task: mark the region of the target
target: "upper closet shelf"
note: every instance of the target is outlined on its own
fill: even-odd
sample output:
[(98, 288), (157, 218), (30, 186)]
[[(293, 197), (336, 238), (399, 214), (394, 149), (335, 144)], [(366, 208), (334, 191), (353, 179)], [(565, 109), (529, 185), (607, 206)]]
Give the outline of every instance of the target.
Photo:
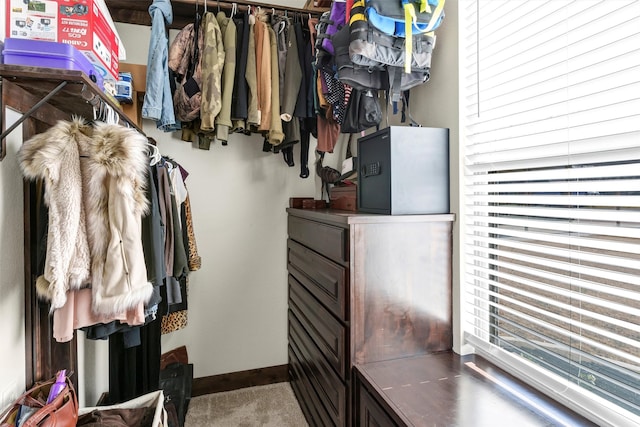
[[(2, 125), (0, 160), (5, 157), (5, 137), (27, 118), (32, 117), (49, 123), (54, 115), (63, 120), (73, 115), (80, 116), (90, 120), (94, 119), (94, 107), (98, 112), (109, 106), (116, 113), (121, 124), (134, 128), (143, 134), (141, 129), (128, 119), (119, 106), (106, 96), (90, 78), (81, 71), (10, 65), (0, 65), (0, 82), (2, 86), (0, 102), (0, 121)], [(23, 114), (19, 120), (10, 127), (5, 130), (4, 109), (6, 105)]]
[[(180, 29), (194, 21), (196, 6), (201, 14), (206, 6), (207, 10), (214, 13), (219, 10), (230, 11), (235, 3), (238, 12), (247, 10), (249, 6), (279, 13), (287, 13), (305, 15), (318, 15), (329, 8), (324, 6), (329, 3), (325, 1), (318, 7), (307, 5), (303, 8), (299, 8), (242, 0), (238, 1), (196, 0), (171, 0), (173, 21), (169, 28)], [(150, 26), (151, 22), (148, 10), (153, 1), (149, 0), (132, 1), (128, 0), (104, 0), (114, 21), (126, 23)], [(307, 4), (314, 4), (308, 0)]]

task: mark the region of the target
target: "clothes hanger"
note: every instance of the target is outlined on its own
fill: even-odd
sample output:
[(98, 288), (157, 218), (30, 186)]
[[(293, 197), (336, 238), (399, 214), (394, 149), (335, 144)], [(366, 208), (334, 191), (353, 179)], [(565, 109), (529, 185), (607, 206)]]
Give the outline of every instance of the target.
[(155, 164), (159, 163), (162, 158), (158, 148), (155, 144), (155, 140), (152, 139), (154, 138), (148, 138), (147, 147), (149, 151), (150, 165), (151, 166), (155, 165)]
[(117, 113), (114, 108), (113, 108), (109, 105), (107, 105), (108, 117), (107, 123), (114, 125), (119, 123), (117, 122), (119, 122)]
[[(200, 21), (202, 17), (199, 13), (199, 4), (198, 0), (196, 0), (195, 3), (195, 21), (200, 22)], [(206, 13), (206, 0), (204, 5), (205, 11)]]

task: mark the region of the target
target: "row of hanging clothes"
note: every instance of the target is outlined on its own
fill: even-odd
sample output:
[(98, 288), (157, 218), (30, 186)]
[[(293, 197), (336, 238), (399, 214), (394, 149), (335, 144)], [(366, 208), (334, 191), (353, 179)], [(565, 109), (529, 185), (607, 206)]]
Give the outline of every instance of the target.
[[(316, 64), (316, 36), (319, 19), (313, 16), (251, 7), (242, 14), (234, 7), (228, 16), (211, 2), (213, 11), (207, 10), (207, 1), (204, 2), (205, 11), (202, 17), (197, 13), (194, 21), (181, 30), (163, 56), (159, 51), (168, 40), (165, 26), (170, 24), (171, 10), (170, 1), (155, 0), (150, 9), (152, 20), (152, 40), (150, 46), (148, 67), (151, 75), (166, 73), (167, 79), (147, 79), (147, 90), (142, 112), (144, 117), (157, 120), (158, 127), (166, 131), (181, 130), (183, 140), (196, 143), (201, 149), (209, 149), (212, 142), (217, 140), (226, 146), (230, 133), (257, 134), (264, 136), (262, 150), (266, 152), (282, 153), (284, 162), (289, 166), (295, 166), (293, 146), (300, 143), (300, 176), (304, 178), (310, 176), (307, 162), (310, 136), (317, 137), (319, 151), (332, 152), (341, 130), (337, 112), (343, 111), (348, 99), (349, 90), (334, 79), (329, 88), (323, 73), (319, 73)], [(330, 94), (335, 94), (331, 103), (323, 102)], [(163, 87), (149, 87), (160, 81), (165, 82)], [(167, 59), (163, 64), (159, 59), (163, 57)]]
[[(82, 330), (88, 339), (110, 339), (110, 355), (121, 359), (114, 362), (119, 368), (113, 370), (114, 375), (122, 375), (123, 394), (115, 390), (109, 397), (116, 399), (122, 394), (129, 398), (140, 394), (140, 389), (130, 388), (129, 383), (143, 377), (148, 384), (144, 392), (157, 389), (160, 358), (160, 335), (185, 327), (186, 319), (188, 273), (200, 268), (188, 193), (185, 181), (189, 173), (177, 162), (160, 154), (154, 142), (133, 128), (105, 122), (88, 122), (78, 116), (69, 121), (59, 121), (56, 125), (24, 142), (18, 153), (21, 171), (26, 178), (35, 181), (38, 189), (37, 212), (37, 268), (36, 291), (40, 299), (49, 303), (53, 321), (53, 338), (59, 342), (71, 341), (76, 330)], [(144, 358), (133, 362), (125, 350), (137, 348), (144, 344)], [(149, 371), (144, 375), (132, 375), (131, 363)]]

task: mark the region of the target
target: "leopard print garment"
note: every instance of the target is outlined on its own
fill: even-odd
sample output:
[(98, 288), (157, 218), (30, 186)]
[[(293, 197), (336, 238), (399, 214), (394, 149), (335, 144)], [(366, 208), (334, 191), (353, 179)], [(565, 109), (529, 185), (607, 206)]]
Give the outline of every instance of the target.
[[(189, 271), (195, 271), (201, 268), (201, 258), (198, 254), (194, 231), (192, 215), (189, 196), (187, 195), (184, 205), (185, 209), (185, 218), (188, 248), (187, 247), (188, 259)], [(188, 310), (182, 310), (170, 313), (162, 317), (161, 322), (161, 334), (166, 334), (177, 331), (186, 327), (188, 323)], [(187, 293), (188, 295), (189, 278), (187, 277), (186, 281)]]
[(171, 313), (162, 317), (161, 322), (161, 334), (166, 334), (177, 331), (186, 327), (188, 323), (188, 310), (183, 310)]
[(201, 258), (198, 254), (194, 231), (192, 215), (189, 196), (187, 195), (185, 202), (185, 217), (187, 231), (188, 241), (188, 263), (190, 271), (195, 271), (201, 268)]
[[(186, 327), (188, 323), (188, 310), (179, 310), (181, 311), (176, 311), (163, 316), (162, 315), (161, 322), (161, 334), (166, 334), (177, 331)], [(186, 293), (185, 298), (188, 294), (189, 283), (189, 279), (187, 276), (186, 281)]]

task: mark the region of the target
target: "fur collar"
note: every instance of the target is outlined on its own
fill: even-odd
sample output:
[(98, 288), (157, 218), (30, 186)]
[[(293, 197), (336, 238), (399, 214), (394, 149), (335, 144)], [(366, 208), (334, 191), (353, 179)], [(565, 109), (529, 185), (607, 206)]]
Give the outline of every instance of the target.
[(24, 144), (18, 154), (23, 175), (30, 179), (44, 178), (45, 176), (55, 182), (64, 171), (59, 169), (65, 165), (60, 165), (61, 159), (65, 158), (65, 154), (89, 157), (89, 173), (103, 178), (107, 175), (136, 183), (137, 192), (132, 195), (136, 204), (136, 211), (142, 215), (146, 214), (149, 208), (147, 199), (144, 192), (148, 170), (147, 138), (133, 129), (98, 122), (92, 127), (80, 117), (75, 117), (70, 121), (60, 121), (46, 132), (36, 135)]
[(90, 138), (86, 139), (80, 139), (80, 152), (84, 151), (90, 160), (89, 165), (89, 172), (92, 181), (98, 181), (106, 176), (117, 177), (119, 182), (124, 181), (134, 184), (130, 187), (135, 193), (125, 195), (132, 197), (135, 204), (135, 213), (139, 215), (146, 215), (149, 208), (149, 202), (145, 193), (149, 161), (147, 147), (147, 138), (133, 129), (120, 126), (101, 123), (96, 123), (89, 134)]
[(18, 153), (18, 159), (24, 176), (30, 179), (47, 178), (55, 182), (59, 179), (59, 172), (60, 162), (68, 155), (79, 156), (77, 143), (73, 143), (76, 137), (81, 135), (85, 135), (90, 132), (90, 127), (81, 119), (75, 118), (71, 121), (60, 121), (46, 132), (38, 134), (34, 136), (22, 145)]

